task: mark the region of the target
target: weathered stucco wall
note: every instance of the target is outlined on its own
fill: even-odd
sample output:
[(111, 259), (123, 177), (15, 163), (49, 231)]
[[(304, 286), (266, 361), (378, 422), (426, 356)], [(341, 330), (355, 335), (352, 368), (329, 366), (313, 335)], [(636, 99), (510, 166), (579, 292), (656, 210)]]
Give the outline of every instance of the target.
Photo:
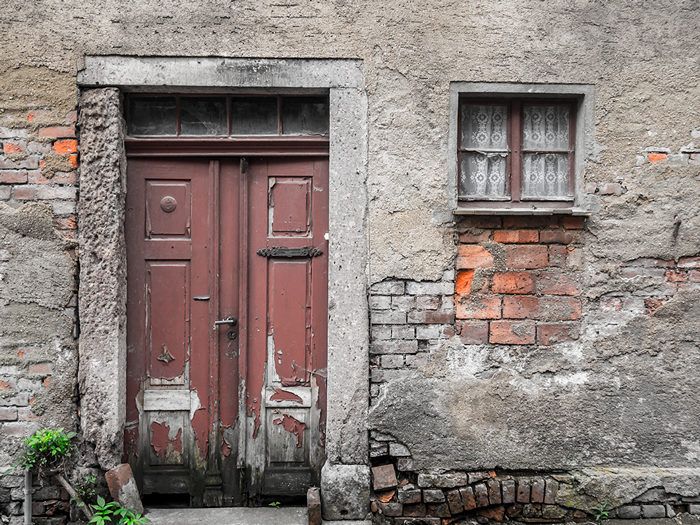
[[(456, 231), (473, 226), (453, 224), (447, 196), (447, 141), (450, 81), (571, 82), (595, 85), (595, 150), (586, 163), (585, 186), (599, 206), (581, 234), (582, 312), (580, 339), (544, 349), (465, 343), (453, 336), (437, 337), (423, 348), (426, 360), (377, 384), (371, 418), (374, 427), (407, 443), (419, 468), (575, 468), (593, 466), (700, 468), (698, 369), (698, 283), (690, 276), (699, 263), (690, 258), (700, 254), (700, 194), (698, 154), (680, 154), (683, 147), (700, 144), (698, 53), (700, 8), (695, 0), (626, 2), (567, 1), (447, 2), (278, 1), (114, 2), (44, 0), (30, 3), (9, 0), (0, 15), (0, 127), (3, 144), (38, 134), (41, 126), (70, 125), (65, 116), (77, 106), (76, 74), (85, 54), (358, 58), (363, 60), (368, 99), (368, 163), (370, 278), (375, 284), (384, 280), (437, 281), (454, 269)], [(0, 246), (2, 360), (0, 384), (31, 377), (28, 366), (15, 363), (14, 349), (30, 330), (37, 333), (49, 359), (62, 365), (46, 393), (59, 409), (36, 415), (37, 425), (55, 421), (70, 427), (77, 415), (68, 395), (76, 379), (72, 318), (56, 308), (71, 285), (77, 272), (68, 248), (47, 233), (41, 245), (9, 228)], [(45, 217), (22, 203), (29, 193), (40, 200), (71, 202), (70, 153), (50, 135), (42, 138), (35, 169), (51, 189), (6, 171), (25, 169), (12, 164), (13, 149), (5, 149), (0, 166), (0, 199), (8, 214), (28, 214), (40, 221), (69, 220), (72, 211), (56, 207)], [(58, 289), (52, 294), (30, 269), (44, 259)], [(15, 447), (4, 440), (0, 450), (8, 459)], [(681, 284), (666, 275), (668, 270), (686, 275)], [(6, 399), (24, 390), (12, 384)], [(12, 253), (9, 270), (2, 249)], [(34, 315), (17, 313), (17, 309), (33, 309)], [(647, 156), (647, 147), (662, 152)]]

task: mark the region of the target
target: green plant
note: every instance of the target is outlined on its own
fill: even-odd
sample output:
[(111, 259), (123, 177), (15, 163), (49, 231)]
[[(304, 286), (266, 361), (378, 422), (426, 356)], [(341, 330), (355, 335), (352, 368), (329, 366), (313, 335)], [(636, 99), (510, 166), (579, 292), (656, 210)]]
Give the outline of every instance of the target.
[(144, 525), (149, 523), (149, 520), (144, 516), (123, 507), (118, 502), (106, 502), (104, 498), (98, 495), (96, 504), (92, 506), (94, 513), (93, 517), (89, 521), (90, 524), (101, 525), (109, 524), (120, 525)]
[(82, 503), (83, 502), (87, 502), (94, 501), (97, 495), (97, 476), (89, 474), (82, 479), (78, 480), (75, 484), (75, 490)]
[(273, 501), (268, 504), (269, 507), (278, 508), (280, 508), (281, 507), (281, 503), (278, 501)]
[(37, 431), (25, 440), (25, 444), (26, 448), (20, 462), (23, 467), (30, 470), (34, 469), (57, 468), (69, 455), (72, 451), (73, 446), (72, 441), (76, 434), (72, 432), (66, 432), (62, 429), (55, 429), (46, 428)]
[(610, 510), (607, 503), (602, 503), (592, 509), (594, 518), (597, 523), (601, 522), (601, 521), (609, 519)]

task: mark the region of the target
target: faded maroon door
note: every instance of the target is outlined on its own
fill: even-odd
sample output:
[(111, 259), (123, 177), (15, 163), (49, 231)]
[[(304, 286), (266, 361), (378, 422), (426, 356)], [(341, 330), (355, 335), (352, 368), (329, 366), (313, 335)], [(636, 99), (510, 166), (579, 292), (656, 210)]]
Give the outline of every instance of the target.
[(327, 327), (327, 273), (328, 161), (324, 156), (284, 158), (205, 155), (199, 146), (194, 154), (168, 152), (168, 157), (144, 146), (128, 150), (127, 238), (128, 258), (128, 373), (125, 454), (132, 465), (143, 494), (188, 494), (192, 505), (232, 505), (259, 501), (261, 497), (303, 495), (307, 487), (318, 483), (324, 457), (325, 383)]

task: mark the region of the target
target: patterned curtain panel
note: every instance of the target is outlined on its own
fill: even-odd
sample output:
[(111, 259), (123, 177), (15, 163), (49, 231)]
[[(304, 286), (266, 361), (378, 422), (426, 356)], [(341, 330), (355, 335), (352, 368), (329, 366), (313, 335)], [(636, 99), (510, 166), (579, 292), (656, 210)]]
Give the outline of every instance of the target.
[(569, 105), (523, 105), (523, 162), (522, 197), (534, 199), (540, 198), (565, 197), (569, 196), (569, 157), (567, 152), (569, 148)]
[(459, 183), (460, 197), (475, 198), (493, 198), (504, 197), (509, 194), (509, 186), (507, 176), (506, 162), (508, 153), (507, 119), (507, 107), (503, 105), (485, 105), (463, 104), (461, 114), (461, 149), (463, 150), (460, 169), (460, 179)]

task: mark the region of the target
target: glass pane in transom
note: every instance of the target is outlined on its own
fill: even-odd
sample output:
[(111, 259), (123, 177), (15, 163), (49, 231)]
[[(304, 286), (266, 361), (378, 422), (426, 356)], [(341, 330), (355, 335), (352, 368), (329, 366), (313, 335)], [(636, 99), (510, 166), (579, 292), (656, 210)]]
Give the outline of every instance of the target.
[(329, 127), (329, 113), (328, 100), (324, 97), (285, 97), (282, 102), (282, 121), (283, 133), (287, 135), (327, 135)]
[(129, 99), (128, 108), (127, 128), (130, 135), (175, 135), (177, 132), (176, 97), (168, 96), (136, 96)]
[(505, 105), (463, 103), (461, 109), (461, 147), (467, 149), (473, 149), (486, 151), (493, 150), (508, 150), (508, 143), (507, 127), (508, 123), (508, 109)]
[(528, 150), (546, 151), (569, 150), (569, 104), (534, 104), (532, 105), (523, 105), (523, 149)]
[(277, 97), (232, 97), (232, 135), (274, 135), (278, 133)]
[(226, 135), (228, 131), (226, 107), (226, 102), (224, 97), (182, 97), (180, 100), (180, 110), (181, 128), (180, 133), (183, 135)]

